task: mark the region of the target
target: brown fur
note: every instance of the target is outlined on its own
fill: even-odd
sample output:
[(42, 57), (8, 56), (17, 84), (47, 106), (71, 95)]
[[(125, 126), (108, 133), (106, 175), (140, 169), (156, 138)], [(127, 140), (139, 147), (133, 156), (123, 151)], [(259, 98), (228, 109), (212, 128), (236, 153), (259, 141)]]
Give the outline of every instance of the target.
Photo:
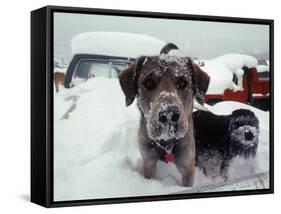
[(59, 85), (64, 85), (65, 74), (61, 72), (54, 72), (53, 77), (56, 90), (56, 94), (59, 90)]
[[(151, 57), (141, 57), (137, 59), (135, 63), (120, 73), (119, 78), (121, 87), (126, 96), (126, 104), (129, 105), (133, 102), (135, 97), (137, 97), (137, 103), (141, 113), (141, 118), (138, 139), (139, 148), (143, 159), (143, 169), (145, 178), (151, 178), (155, 176), (156, 164), (159, 159), (163, 160), (163, 152), (159, 151), (159, 147), (155, 146), (155, 142), (159, 142), (163, 147), (172, 142), (174, 146), (172, 152), (174, 156), (174, 162), (182, 176), (182, 184), (185, 186), (193, 186), (195, 170), (195, 145), (192, 114), (193, 108), (193, 98), (196, 98), (200, 103), (203, 102), (202, 97), (206, 91), (209, 83), (209, 76), (204, 72), (188, 58), (178, 58), (159, 56), (153, 56)], [(160, 119), (163, 112), (164, 118)], [(182, 83), (185, 87), (180, 87)]]

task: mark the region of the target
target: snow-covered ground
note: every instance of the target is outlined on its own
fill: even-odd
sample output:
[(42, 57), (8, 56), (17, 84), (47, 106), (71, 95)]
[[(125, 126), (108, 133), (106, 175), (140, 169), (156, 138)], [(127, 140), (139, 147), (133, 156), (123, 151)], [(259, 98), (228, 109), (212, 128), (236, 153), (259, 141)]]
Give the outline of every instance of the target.
[[(188, 190), (181, 186), (181, 176), (172, 163), (159, 162), (157, 166), (157, 179), (146, 180), (141, 173), (141, 157), (137, 145), (137, 134), (140, 115), (135, 102), (129, 107), (125, 107), (125, 98), (122, 92), (117, 79), (110, 79), (102, 77), (97, 77), (70, 89), (62, 89), (54, 95), (54, 200), (56, 201), (136, 196), (168, 194)], [(213, 112), (219, 114), (230, 114), (234, 109), (245, 108), (254, 111), (260, 121), (260, 142), (256, 159), (246, 161), (238, 159), (235, 160), (230, 169), (230, 179), (242, 177), (269, 170), (269, 113), (244, 104), (233, 102), (222, 102), (212, 106), (206, 106)], [(218, 179), (214, 181), (205, 177), (201, 171), (197, 170), (195, 187), (199, 187), (216, 182), (222, 182)], [(70, 112), (68, 119), (62, 119), (63, 115), (72, 105), (76, 105), (74, 111)], [(230, 185), (223, 188), (225, 190), (238, 189)]]

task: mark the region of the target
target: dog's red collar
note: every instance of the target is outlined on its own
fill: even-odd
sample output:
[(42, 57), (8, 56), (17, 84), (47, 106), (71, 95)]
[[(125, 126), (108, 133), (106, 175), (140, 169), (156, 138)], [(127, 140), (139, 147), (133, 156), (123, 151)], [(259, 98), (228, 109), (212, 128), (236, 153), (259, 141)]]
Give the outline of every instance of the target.
[(171, 162), (175, 161), (174, 160), (174, 156), (173, 153), (166, 153), (165, 157), (165, 161), (166, 163)]
[(165, 162), (167, 163), (170, 162), (174, 162), (174, 154), (172, 153), (175, 145), (175, 143), (171, 143), (166, 146), (161, 145), (159, 142), (155, 141), (154, 143), (158, 148), (162, 149), (165, 153), (164, 158), (165, 158)]

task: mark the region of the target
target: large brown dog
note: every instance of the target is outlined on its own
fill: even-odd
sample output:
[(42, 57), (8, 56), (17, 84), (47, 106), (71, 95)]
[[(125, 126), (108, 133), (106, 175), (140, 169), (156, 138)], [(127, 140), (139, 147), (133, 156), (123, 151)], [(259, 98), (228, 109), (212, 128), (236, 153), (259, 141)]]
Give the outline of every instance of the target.
[(141, 113), (141, 117), (138, 138), (139, 147), (143, 160), (144, 177), (151, 178), (155, 176), (156, 164), (159, 159), (163, 161), (174, 161), (179, 171), (182, 175), (182, 184), (185, 186), (193, 186), (195, 170), (195, 146), (192, 114), (193, 110), (193, 98), (195, 97), (199, 103), (203, 104), (203, 97), (208, 87), (210, 77), (187, 57), (182, 58), (166, 55), (159, 56), (141, 57), (136, 60), (136, 63), (131, 65), (120, 73), (119, 78), (121, 87), (125, 94), (127, 106), (131, 104), (137, 96), (137, 103)]

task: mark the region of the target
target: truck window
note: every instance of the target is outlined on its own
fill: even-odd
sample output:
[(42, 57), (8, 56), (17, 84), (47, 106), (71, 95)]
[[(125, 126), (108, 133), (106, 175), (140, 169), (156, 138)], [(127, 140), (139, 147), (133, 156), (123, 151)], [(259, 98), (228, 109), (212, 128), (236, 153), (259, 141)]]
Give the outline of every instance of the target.
[(79, 63), (76, 75), (76, 78), (82, 79), (86, 80), (91, 78), (98, 77), (117, 78), (120, 71), (126, 68), (127, 67), (127, 63), (114, 62), (110, 61), (104, 61), (88, 60), (84, 60)]

